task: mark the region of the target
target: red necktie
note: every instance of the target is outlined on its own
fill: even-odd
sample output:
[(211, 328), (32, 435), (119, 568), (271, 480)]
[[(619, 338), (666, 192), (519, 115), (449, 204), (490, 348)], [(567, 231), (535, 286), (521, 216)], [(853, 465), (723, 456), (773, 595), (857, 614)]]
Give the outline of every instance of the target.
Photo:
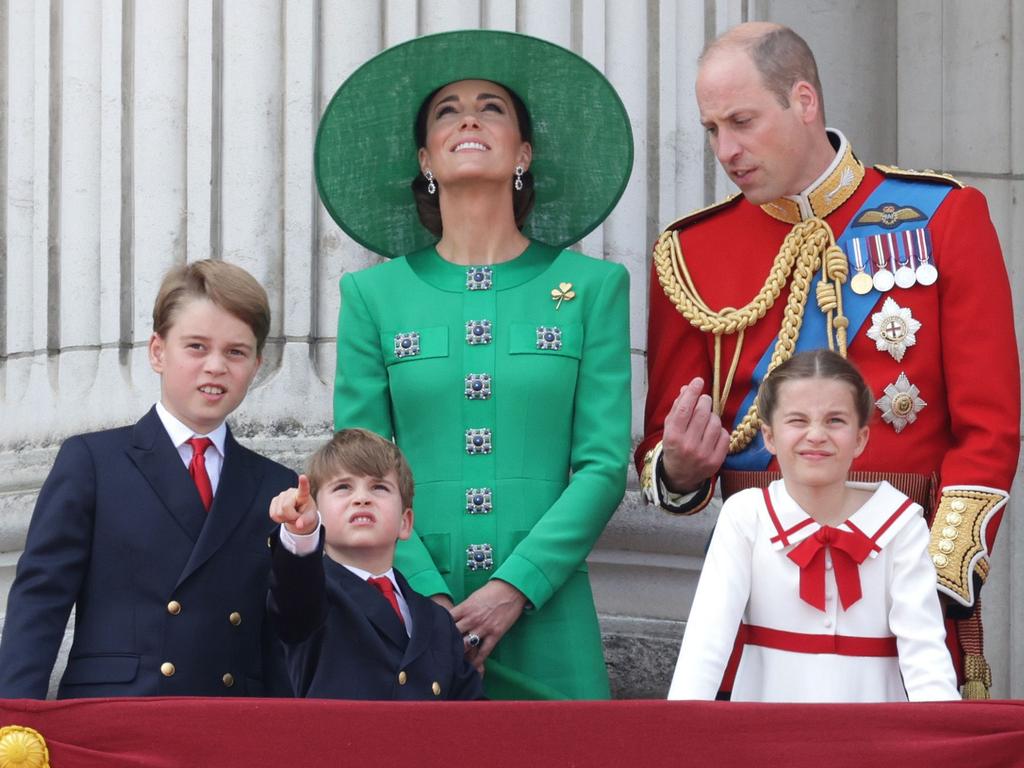
[(213, 494), (211, 482), (205, 465), (205, 451), (212, 443), (211, 439), (193, 437), (187, 441), (194, 451), (188, 468), (189, 473), (195, 483), (203, 504), (207, 512), (211, 509)]
[(405, 621), (400, 609), (395, 593), (393, 585), (389, 578), (385, 577), (371, 577), (367, 579), (370, 584), (377, 588), (389, 602), (402, 623), (403, 627), (405, 626)]
[(873, 547), (872, 541), (859, 532), (849, 532), (823, 525), (817, 532), (800, 543), (787, 556), (800, 567), (800, 598), (820, 610), (825, 611), (825, 548), (830, 548), (840, 600), (845, 611), (862, 597), (859, 575), (859, 566), (869, 555)]

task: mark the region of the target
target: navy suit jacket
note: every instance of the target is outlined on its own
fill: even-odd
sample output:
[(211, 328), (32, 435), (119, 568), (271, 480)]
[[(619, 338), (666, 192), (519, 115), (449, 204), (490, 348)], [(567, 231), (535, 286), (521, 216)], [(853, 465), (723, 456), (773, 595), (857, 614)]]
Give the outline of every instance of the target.
[(76, 608), (73, 644), (57, 697), (202, 695), (225, 696), (289, 694), (282, 649), (273, 638), (264, 614), (270, 567), (268, 537), (273, 528), (268, 516), (269, 502), (279, 492), (298, 483), (294, 472), (239, 445), (228, 431), (223, 466), (211, 512), (205, 512), (196, 487), (154, 408), (133, 426), (76, 436), (65, 441), (41, 490), (9, 597), (0, 654), (0, 698), (44, 698), (71, 608)]
[(272, 536), (273, 568), (268, 604), (270, 617), (284, 643), (292, 686), (297, 696), (316, 698), (387, 700), (484, 699), (482, 682), (475, 668), (465, 658), (463, 640), (447, 610), (413, 590), (397, 569), (394, 574), (411, 613), (411, 638), (393, 608), (379, 590), (328, 557), (322, 557), (323, 528), (318, 552), (299, 558), (281, 546), (278, 535)]

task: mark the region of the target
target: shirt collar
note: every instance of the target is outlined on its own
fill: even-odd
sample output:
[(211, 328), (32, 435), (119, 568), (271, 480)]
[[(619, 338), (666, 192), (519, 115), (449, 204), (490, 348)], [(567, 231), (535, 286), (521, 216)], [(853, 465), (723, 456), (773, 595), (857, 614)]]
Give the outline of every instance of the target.
[(836, 151), (836, 155), (822, 174), (798, 195), (785, 196), (759, 206), (770, 216), (792, 225), (811, 218), (824, 218), (841, 206), (857, 189), (865, 174), (864, 166), (855, 156), (845, 136), (836, 129), (825, 129), (829, 139)]
[(352, 573), (365, 581), (372, 577), (376, 578), (385, 577), (389, 579), (397, 592), (401, 593), (395, 577), (393, 568), (389, 568), (386, 572), (375, 574), (360, 568), (342, 563), (341, 564)]
[(222, 421), (219, 426), (206, 435), (199, 435), (173, 415), (161, 402), (156, 402), (156, 408), (157, 414), (175, 447), (179, 448), (194, 436), (209, 438), (222, 458), (225, 454), (225, 445), (227, 430), (226, 423)]
[[(875, 557), (895, 536), (910, 519), (923, 512), (917, 504), (904, 505), (908, 498), (886, 481), (868, 483), (847, 481), (848, 487), (871, 492), (871, 497), (844, 522), (834, 527), (847, 532), (859, 531), (872, 540), (876, 545), (870, 556)], [(822, 526), (803, 510), (788, 492), (784, 479), (772, 481), (768, 488), (775, 514), (774, 521), (765, 507), (763, 512), (768, 530), (773, 531), (771, 542), (773, 550), (781, 550), (798, 543), (817, 532)]]

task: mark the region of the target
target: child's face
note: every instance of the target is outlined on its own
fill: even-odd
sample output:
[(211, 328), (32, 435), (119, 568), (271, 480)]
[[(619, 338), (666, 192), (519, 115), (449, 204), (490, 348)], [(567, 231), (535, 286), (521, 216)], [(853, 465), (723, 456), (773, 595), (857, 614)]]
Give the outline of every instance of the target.
[(390, 471), (382, 478), (354, 474), (344, 469), (321, 485), (316, 495), (316, 501), (326, 532), (325, 542), (329, 554), (341, 562), (362, 567), (359, 563), (372, 562), (380, 565), (368, 569), (380, 574), (392, 565), (396, 541), (410, 538), (413, 524), (413, 511), (403, 506), (395, 470)]
[(154, 332), (150, 340), (149, 353), (151, 367), (161, 376), (161, 402), (178, 419), (199, 434), (205, 434), (216, 428), (242, 401), (260, 365), (255, 335), (249, 325), (207, 299), (195, 298), (186, 301), (179, 309), (176, 318), (164, 338)]
[(776, 457), (787, 484), (795, 483), (806, 487), (845, 482), (852, 462), (863, 451), (868, 439), (868, 426), (859, 426), (852, 387), (847, 383), (833, 379), (811, 378), (786, 381), (779, 388), (776, 407), (768, 424), (763, 425), (762, 430), (766, 446)]

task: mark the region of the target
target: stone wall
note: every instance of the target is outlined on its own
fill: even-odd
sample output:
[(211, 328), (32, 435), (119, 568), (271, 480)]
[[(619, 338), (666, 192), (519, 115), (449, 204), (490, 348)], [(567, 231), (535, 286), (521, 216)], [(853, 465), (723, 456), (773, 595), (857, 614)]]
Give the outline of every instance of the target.
[[(635, 171), (622, 200), (605, 224), (582, 242), (584, 252), (625, 264), (631, 273), (635, 438), (642, 432), (648, 248), (661, 227), (679, 215), (723, 197), (731, 188), (706, 148), (692, 93), (697, 55), (706, 40), (740, 20), (769, 19), (791, 24), (806, 37), (819, 58), (829, 123), (843, 129), (864, 161), (948, 169), (987, 193), (1013, 278), (1019, 319), (1024, 305), (1022, 174), (1024, 147), (1021, 90), (1024, 79), (1024, 19), (1011, 0), (990, 0), (981, 14), (975, 4), (919, 0), (385, 0), (0, 0), (0, 454), (0, 613), (37, 494), (60, 440), (72, 433), (132, 422), (157, 398), (158, 382), (145, 361), (151, 306), (160, 277), (170, 265), (208, 257), (228, 259), (252, 271), (271, 294), (274, 320), (264, 368), (232, 425), (245, 443), (294, 467), (329, 430), (339, 276), (377, 261), (341, 233), (317, 203), (310, 152), (318, 116), (339, 83), (374, 52), (418, 34), (477, 26), (530, 33), (576, 50), (609, 76), (630, 111), (636, 142)], [(590, 560), (617, 695), (663, 696), (714, 513), (680, 521), (638, 504), (635, 480)], [(1024, 634), (1024, 565), (1010, 554), (1024, 550), (1021, 502), (1015, 500), (1004, 522), (986, 598), (987, 641), (999, 695), (1024, 695), (1024, 654), (1010, 639)]]

